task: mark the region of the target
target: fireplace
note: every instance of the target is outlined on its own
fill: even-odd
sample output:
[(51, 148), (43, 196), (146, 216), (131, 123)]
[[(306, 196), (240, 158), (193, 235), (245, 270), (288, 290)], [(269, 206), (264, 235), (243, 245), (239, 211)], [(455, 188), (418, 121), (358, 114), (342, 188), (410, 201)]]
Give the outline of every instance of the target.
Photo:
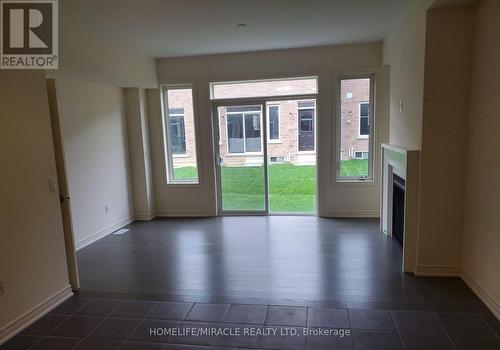
[(420, 151), (407, 149), (388, 144), (383, 144), (382, 149), (381, 166), (382, 170), (381, 179), (380, 197), (381, 201), (380, 210), (380, 231), (392, 239), (397, 246), (402, 246), (403, 263), (402, 270), (405, 272), (414, 273), (416, 269), (417, 254), (418, 206)]
[(393, 193), (392, 230), (392, 235), (393, 239), (397, 242), (400, 247), (403, 248), (404, 237), (405, 203), (405, 193), (406, 189), (405, 184), (405, 180), (399, 176), (393, 173)]

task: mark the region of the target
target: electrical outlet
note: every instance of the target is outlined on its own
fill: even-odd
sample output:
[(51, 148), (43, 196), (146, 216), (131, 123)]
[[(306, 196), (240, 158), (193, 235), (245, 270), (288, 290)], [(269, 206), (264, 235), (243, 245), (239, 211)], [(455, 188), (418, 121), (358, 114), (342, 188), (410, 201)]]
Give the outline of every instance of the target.
[(110, 209), (109, 207), (110, 206), (106, 204), (105, 206), (104, 204), (104, 210), (105, 214), (108, 214)]
[(4, 281), (0, 281), (0, 296), (4, 295), (5, 291), (4, 286)]

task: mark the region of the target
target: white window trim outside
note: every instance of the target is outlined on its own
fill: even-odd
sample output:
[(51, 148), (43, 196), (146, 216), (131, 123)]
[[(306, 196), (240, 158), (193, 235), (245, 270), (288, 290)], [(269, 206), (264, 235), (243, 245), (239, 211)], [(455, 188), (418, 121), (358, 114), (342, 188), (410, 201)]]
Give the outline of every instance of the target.
[[(273, 104), (271, 103), (266, 105), (267, 112), (266, 117), (267, 115), (267, 142), (271, 144), (275, 144), (282, 143), (281, 138), (281, 131), (280, 133), (281, 125), (281, 106), (278, 104)], [(278, 109), (278, 138), (276, 139), (270, 139), (270, 113), (269, 111), (270, 107), (277, 107)]]
[[(361, 132), (361, 105), (364, 104), (368, 104), (369, 106), (369, 111), (370, 109), (370, 102), (368, 101), (363, 101), (358, 103), (358, 117), (359, 121), (358, 130), (358, 138), (361, 139), (368, 139), (370, 135), (362, 135)], [(369, 124), (370, 122), (370, 113), (368, 117), (369, 119)]]
[[(296, 100), (297, 102), (297, 107), (299, 102), (313, 102), (315, 106), (311, 107), (298, 107), (297, 110), (297, 153), (300, 154), (315, 154), (316, 152), (316, 146), (317, 134), (316, 129), (317, 111), (317, 105), (316, 100)], [(309, 110), (311, 109), (315, 110), (314, 111), (313, 118), (313, 131), (314, 139), (313, 148), (312, 150), (304, 151), (300, 151), (300, 146), (299, 135), (300, 129), (299, 110)]]
[[(263, 135), (262, 124), (263, 122), (262, 109), (259, 111), (237, 112), (227, 112), (227, 108), (225, 108), (225, 116), (226, 120), (225, 124), (226, 146), (227, 156), (234, 156), (257, 155), (263, 155)], [(243, 117), (243, 141), (244, 139), (243, 146), (245, 151), (242, 153), (233, 153), (229, 151), (228, 123), (228, 116), (233, 114), (237, 114), (235, 115), (241, 114)], [(261, 140), (261, 152), (246, 152), (246, 140), (245, 119), (245, 115), (248, 114), (254, 115), (255, 114), (259, 114), (260, 118), (261, 134), (260, 138)]]
[[(375, 88), (376, 90), (375, 72), (370, 73), (354, 74), (345, 74), (337, 77), (336, 108), (336, 130), (336, 181), (345, 183), (352, 182), (365, 182), (370, 183), (374, 182), (374, 153), (375, 131)], [(342, 143), (341, 136), (342, 123), (341, 104), (341, 81), (350, 79), (370, 79), (369, 106), (369, 128), (370, 132), (367, 138), (369, 141), (368, 176), (340, 176), (341, 154)]]
[[(176, 84), (174, 85), (162, 85), (161, 88), (162, 114), (162, 136), (163, 154), (165, 182), (167, 186), (174, 185), (200, 185), (200, 177), (198, 164), (199, 164), (198, 156), (199, 152), (198, 147), (196, 120), (195, 92), (193, 84)], [(182, 89), (191, 89), (191, 93), (193, 117), (194, 137), (196, 154), (195, 161), (196, 159), (197, 179), (175, 179), (174, 176), (173, 159), (177, 157), (171, 153), (171, 141), (169, 135), (169, 115), (168, 96), (167, 92), (170, 90), (179, 90)], [(177, 158), (187, 157), (187, 154), (179, 154)], [(173, 114), (173, 116), (178, 115), (182, 115), (180, 114)], [(185, 120), (185, 114), (181, 114), (183, 115)], [(186, 152), (187, 150), (187, 144), (186, 146)]]

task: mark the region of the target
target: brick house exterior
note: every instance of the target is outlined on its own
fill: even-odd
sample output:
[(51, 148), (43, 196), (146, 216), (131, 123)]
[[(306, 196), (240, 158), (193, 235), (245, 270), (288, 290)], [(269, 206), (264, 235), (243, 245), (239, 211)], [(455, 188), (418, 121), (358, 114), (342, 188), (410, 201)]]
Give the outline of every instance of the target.
[[(307, 147), (307, 150), (299, 151), (298, 133), (299, 127), (298, 115), (300, 102), (310, 102), (314, 106), (303, 109), (311, 110), (313, 117), (313, 131), (316, 121), (315, 100), (289, 100), (285, 101), (277, 101), (269, 102), (266, 107), (267, 111), (276, 106), (279, 112), (279, 139), (271, 139), (270, 136), (269, 124), (267, 127), (267, 151), (271, 163), (313, 164), (316, 162), (315, 141), (316, 138), (314, 134), (312, 147)], [(219, 148), (220, 154), (223, 159), (223, 164), (228, 165), (249, 165), (262, 164), (262, 154), (258, 155), (252, 155), (230, 154), (227, 139), (227, 120), (226, 109), (220, 106), (219, 111), (219, 133), (220, 137)]]
[[(316, 164), (316, 100), (284, 100), (282, 101), (269, 101), (265, 107), (267, 115), (267, 147), (270, 163), (290, 163), (295, 165)], [(262, 112), (253, 108), (240, 108), (235, 110), (230, 108), (220, 107), (218, 111), (219, 125), (219, 150), (225, 166), (257, 165), (263, 162), (262, 153), (263, 145)], [(174, 167), (195, 166), (196, 160), (195, 134), (191, 90), (187, 89), (168, 90), (168, 96), (166, 100), (168, 104), (170, 133), (166, 135), (172, 143)], [(360, 134), (360, 103), (369, 101), (369, 79), (357, 79), (345, 81), (341, 86), (342, 126), (342, 147), (341, 152), (342, 160), (360, 158), (360, 152), (368, 152), (369, 143), (367, 138)], [(272, 82), (247, 84), (237, 83), (218, 87), (217, 98), (230, 98), (236, 94), (240, 97), (253, 97), (259, 95), (284, 95), (297, 88), (306, 91), (314, 92), (315, 87), (311, 86), (310, 82), (298, 81), (289, 81), (285, 84)], [(228, 144), (228, 134), (238, 135), (231, 138), (231, 144)], [(228, 114), (230, 118), (228, 129)]]
[[(360, 115), (361, 109), (361, 104), (368, 104), (370, 98), (369, 94), (370, 88), (370, 79), (348, 79), (342, 81), (341, 88), (341, 150), (341, 160), (346, 160), (363, 158), (369, 152), (369, 138), (361, 132), (360, 124), (361, 120)], [(367, 122), (365, 116), (365, 123)], [(365, 109), (370, 109), (365, 107)]]

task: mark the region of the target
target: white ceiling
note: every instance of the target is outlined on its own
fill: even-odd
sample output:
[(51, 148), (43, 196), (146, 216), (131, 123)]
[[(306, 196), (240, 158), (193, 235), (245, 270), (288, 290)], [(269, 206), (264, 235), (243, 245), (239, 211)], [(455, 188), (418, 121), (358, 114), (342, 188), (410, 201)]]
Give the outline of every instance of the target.
[[(118, 43), (131, 47), (153, 57), (169, 57), (301, 47), (319, 46), (323, 45), (368, 42), (382, 40), (392, 27), (405, 6), (411, 0), (65, 0), (60, 2), (63, 19), (65, 26), (79, 26), (105, 36)], [(247, 27), (241, 28), (237, 27), (237, 23), (246, 23)]]

